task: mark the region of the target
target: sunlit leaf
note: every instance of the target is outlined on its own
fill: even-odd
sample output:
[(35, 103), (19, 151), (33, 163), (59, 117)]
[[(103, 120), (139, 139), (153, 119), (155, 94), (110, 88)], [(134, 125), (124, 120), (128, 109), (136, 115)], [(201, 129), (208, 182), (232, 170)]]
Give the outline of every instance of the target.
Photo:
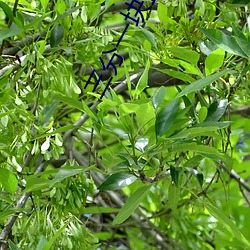
[(16, 177), (12, 172), (7, 169), (3, 168), (0, 168), (0, 182), (5, 189), (12, 194), (14, 194), (16, 191), (18, 187), (18, 181)]

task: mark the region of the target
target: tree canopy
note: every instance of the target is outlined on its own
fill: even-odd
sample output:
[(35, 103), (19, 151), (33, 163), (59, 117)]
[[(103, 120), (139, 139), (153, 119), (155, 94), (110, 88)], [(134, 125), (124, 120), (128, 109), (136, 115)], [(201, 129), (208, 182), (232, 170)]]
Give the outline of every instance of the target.
[(94, 0), (8, 0), (0, 2), (0, 166), (0, 249), (18, 250), (23, 249), (45, 250), (52, 249), (139, 249), (178, 249), (239, 250), (250, 249), (250, 171), (249, 167), (250, 153), (250, 74), (250, 24), (249, 1), (245, 0), (152, 0), (140, 1)]

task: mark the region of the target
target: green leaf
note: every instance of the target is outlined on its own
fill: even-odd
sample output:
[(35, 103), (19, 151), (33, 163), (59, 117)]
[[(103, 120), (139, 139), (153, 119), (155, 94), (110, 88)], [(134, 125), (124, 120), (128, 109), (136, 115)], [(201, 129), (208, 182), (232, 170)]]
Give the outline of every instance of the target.
[(246, 246), (249, 248), (250, 248), (250, 243), (240, 231), (233, 221), (228, 218), (223, 212), (211, 204), (200, 199), (203, 203), (210, 214), (214, 217), (220, 222), (221, 222), (226, 229), (234, 236), (239, 240)]
[(55, 92), (53, 96), (56, 99), (62, 102), (67, 104), (72, 107), (77, 109), (83, 112), (85, 112), (85, 111), (81, 102), (75, 99), (71, 98), (67, 96), (65, 96), (59, 93)]
[(46, 9), (49, 2), (49, 0), (40, 0), (41, 4), (44, 9)]
[(224, 70), (220, 72), (219, 72), (201, 79), (194, 82), (189, 85), (177, 95), (177, 98), (187, 94), (193, 92), (197, 91), (203, 88), (217, 80), (224, 75), (230, 72), (230, 70)]
[(233, 0), (232, 4), (241, 4), (245, 5), (249, 4), (249, 0)]
[(197, 52), (189, 49), (178, 47), (173, 47), (168, 49), (175, 57), (179, 58), (191, 63), (192, 65), (196, 66), (199, 60), (200, 54)]
[(82, 214), (97, 214), (110, 213), (114, 213), (119, 212), (120, 209), (111, 207), (94, 206), (89, 206), (91, 207), (84, 207), (80, 208), (81, 215)]
[(51, 184), (51, 180), (46, 179), (41, 177), (38, 178), (37, 176), (26, 177), (26, 187), (24, 191), (25, 192), (37, 191), (42, 190), (49, 188)]
[(205, 72), (207, 76), (212, 74), (218, 70), (220, 69), (223, 64), (224, 61), (225, 51), (221, 49), (218, 49), (209, 54), (205, 61)]
[(193, 168), (186, 167), (185, 169), (193, 175), (195, 176), (199, 183), (202, 188), (202, 186), (204, 181), (204, 177), (202, 173)]
[(54, 27), (51, 32), (50, 41), (50, 43), (51, 47), (55, 47), (60, 43), (63, 38), (64, 32), (64, 27), (60, 24), (59, 24), (55, 26)]
[(159, 2), (158, 4), (157, 11), (158, 17), (161, 23), (166, 24), (168, 20), (167, 11), (167, 7), (165, 3)]
[(203, 122), (205, 119), (207, 115), (208, 109), (204, 106), (202, 106), (198, 112), (198, 117), (200, 122)]
[(150, 60), (148, 60), (144, 71), (141, 76), (137, 84), (134, 95), (135, 97), (136, 99), (142, 91), (147, 87), (148, 81), (148, 73), (150, 65)]
[(48, 242), (45, 236), (43, 235), (41, 235), (37, 246), (36, 249), (37, 250), (43, 250), (43, 248), (46, 244)]
[(0, 168), (0, 182), (4, 188), (5, 189), (12, 194), (14, 194), (16, 191), (18, 187), (18, 181), (16, 177), (12, 172), (7, 169), (3, 168)]
[(192, 126), (195, 127), (217, 127), (217, 129), (222, 129), (227, 127), (231, 124), (233, 123), (230, 121), (216, 122), (218, 121), (203, 121), (205, 122), (198, 123)]
[(145, 40), (149, 41), (151, 45), (153, 48), (157, 48), (157, 44), (155, 40), (155, 35), (153, 33), (146, 29), (141, 27), (139, 27), (139, 30), (135, 33), (135, 37), (138, 37), (139, 39), (139, 41), (145, 41)]
[(53, 236), (45, 245), (42, 250), (47, 250), (51, 249), (52, 246), (54, 242), (65, 229), (68, 225), (69, 223), (69, 222), (67, 223), (63, 222), (65, 223), (60, 229), (55, 232)]
[(0, 31), (0, 42), (7, 38), (14, 36), (16, 36), (23, 32), (23, 29), (21, 29), (17, 26), (15, 25), (10, 28), (4, 29), (2, 29)]
[(190, 83), (194, 81), (195, 79), (187, 74), (182, 72), (171, 69), (157, 69), (157, 70), (166, 74), (168, 74), (168, 75), (181, 80), (185, 82), (185, 81)]
[(20, 248), (16, 245), (10, 240), (8, 241), (10, 249), (11, 250), (23, 250)]
[(127, 201), (121, 209), (117, 215), (112, 223), (113, 224), (120, 224), (126, 220), (134, 211), (136, 209), (143, 199), (147, 194), (151, 186), (149, 185), (145, 185), (139, 188), (131, 195), (130, 196)]
[(182, 170), (179, 168), (175, 168), (177, 167), (170, 166), (170, 172), (171, 178), (175, 185), (178, 186), (179, 174), (179, 172)]
[(82, 167), (77, 166), (75, 167), (71, 166), (67, 166), (65, 167), (60, 169), (54, 178), (51, 183), (51, 186), (55, 184), (56, 183), (60, 182), (66, 178), (68, 178), (68, 177), (76, 175), (80, 173), (85, 172), (86, 169)]
[(131, 113), (135, 112), (140, 109), (140, 105), (139, 104), (131, 103), (121, 103), (123, 104), (119, 105), (119, 110), (120, 108), (121, 113), (127, 114), (131, 114)]
[(153, 106), (156, 112), (158, 108), (163, 101), (166, 93), (166, 87), (162, 86), (159, 88), (158, 88), (154, 95), (153, 95), (151, 99)]
[(220, 120), (220, 119), (224, 114), (226, 110), (228, 104), (228, 100), (226, 99), (221, 99), (223, 100), (216, 101), (209, 106), (208, 111), (207, 118), (206, 116), (205, 122), (211, 121), (215, 121), (215, 122)]
[(11, 9), (7, 4), (2, 1), (0, 1), (0, 8), (2, 8), (6, 16), (12, 21), (14, 21), (14, 17), (13, 13)]
[(160, 111), (158, 115), (156, 117), (155, 126), (156, 136), (161, 136), (165, 134), (167, 132), (174, 122), (178, 113), (179, 107), (179, 103), (178, 99), (174, 99), (173, 101)]
[(52, 100), (49, 104), (45, 104), (44, 107), (42, 114), (42, 124), (46, 124), (50, 119), (53, 115), (55, 111), (58, 107), (59, 103), (57, 100)]
[(188, 139), (193, 138), (195, 137), (204, 135), (205, 136), (207, 132), (214, 131), (220, 128), (216, 127), (192, 127), (187, 129), (186, 129), (176, 134), (171, 136), (170, 139)]
[(3, 223), (4, 223), (6, 219), (8, 219), (9, 216), (15, 213), (22, 212), (24, 211), (23, 207), (22, 209), (18, 208), (20, 209), (15, 209), (7, 207), (5, 211), (1, 211), (0, 214), (0, 222)]
[(100, 190), (115, 190), (120, 189), (131, 184), (132, 183), (137, 179), (135, 176), (124, 172), (121, 172), (113, 174), (106, 179), (98, 188)]
[(208, 29), (200, 28), (201, 32), (202, 32), (213, 42), (220, 48), (232, 54), (238, 55), (242, 57), (246, 57), (246, 55), (241, 48), (237, 42), (236, 38), (232, 36), (229, 36), (225, 34), (221, 31), (216, 29)]
[(176, 183), (171, 182), (168, 190), (168, 202), (169, 206), (173, 211), (177, 209), (178, 202), (180, 197), (180, 189), (174, 184)]

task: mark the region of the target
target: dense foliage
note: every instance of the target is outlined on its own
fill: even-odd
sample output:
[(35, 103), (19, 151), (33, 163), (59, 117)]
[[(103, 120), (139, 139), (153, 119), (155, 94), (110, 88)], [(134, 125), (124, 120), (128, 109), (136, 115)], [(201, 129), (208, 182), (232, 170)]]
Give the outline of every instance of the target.
[[(0, 147), (0, 249), (35, 249), (39, 250), (58, 249), (227, 249), (250, 249), (250, 209), (250, 172), (249, 168), (250, 126), (250, 90), (249, 77), (250, 37), (250, 17), (248, 1), (242, 0), (225, 1), (207, 0), (161, 0), (144, 2), (142, 16), (136, 12), (141, 1), (119, 2), (115, 0), (40, 0), (0, 0), (0, 130), (1, 134)], [(139, 26), (131, 19), (124, 20), (130, 2), (134, 4), (129, 11), (131, 16), (140, 18)], [(112, 62), (115, 67), (104, 68), (100, 56), (106, 66), (112, 58), (114, 48), (117, 55)], [(103, 97), (102, 93), (111, 77), (113, 78)], [(93, 88), (101, 74), (102, 79), (94, 92)], [(127, 31), (123, 32), (128, 23)]]

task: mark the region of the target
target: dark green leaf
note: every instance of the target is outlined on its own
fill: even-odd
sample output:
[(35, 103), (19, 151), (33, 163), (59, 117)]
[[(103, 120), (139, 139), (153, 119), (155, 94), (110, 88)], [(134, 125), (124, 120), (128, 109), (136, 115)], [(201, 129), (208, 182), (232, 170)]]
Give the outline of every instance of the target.
[(62, 25), (60, 24), (59, 24), (55, 26), (54, 27), (51, 32), (50, 41), (50, 43), (51, 47), (55, 47), (60, 43), (63, 38), (64, 33), (64, 29)]
[(0, 8), (2, 8), (6, 16), (12, 21), (14, 20), (14, 16), (12, 11), (10, 7), (5, 3), (2, 1), (0, 1)]
[(176, 99), (174, 100), (164, 108), (162, 109), (156, 117), (155, 128), (156, 132), (156, 136), (161, 136), (165, 134), (169, 129), (174, 122), (178, 113), (179, 108), (179, 104), (178, 99)]
[(204, 122), (213, 121), (217, 122), (217, 121), (221, 120), (220, 119), (224, 114), (226, 110), (228, 104), (228, 100), (226, 99), (221, 99), (223, 100), (216, 101), (210, 105), (208, 109), (208, 113), (206, 118)]
[(249, 4), (250, 1), (248, 0), (233, 0), (232, 4), (244, 4), (245, 5)]
[(186, 167), (185, 169), (193, 175), (195, 176), (199, 183), (201, 187), (202, 187), (204, 179), (204, 177), (202, 173), (193, 168)]
[(131, 184), (132, 183), (136, 180), (136, 177), (133, 175), (127, 173), (121, 172), (113, 174), (106, 179), (98, 188), (100, 190), (115, 190), (120, 189)]
[(177, 167), (170, 166), (170, 173), (172, 181), (174, 182), (176, 186), (178, 186), (179, 174), (179, 172), (182, 170), (179, 168), (175, 168)]
[(235, 37), (224, 34), (222, 31), (215, 29), (208, 29), (200, 28), (201, 31), (213, 42), (220, 48), (232, 54), (238, 55), (242, 57), (246, 57), (246, 55), (237, 42), (236, 38)]

